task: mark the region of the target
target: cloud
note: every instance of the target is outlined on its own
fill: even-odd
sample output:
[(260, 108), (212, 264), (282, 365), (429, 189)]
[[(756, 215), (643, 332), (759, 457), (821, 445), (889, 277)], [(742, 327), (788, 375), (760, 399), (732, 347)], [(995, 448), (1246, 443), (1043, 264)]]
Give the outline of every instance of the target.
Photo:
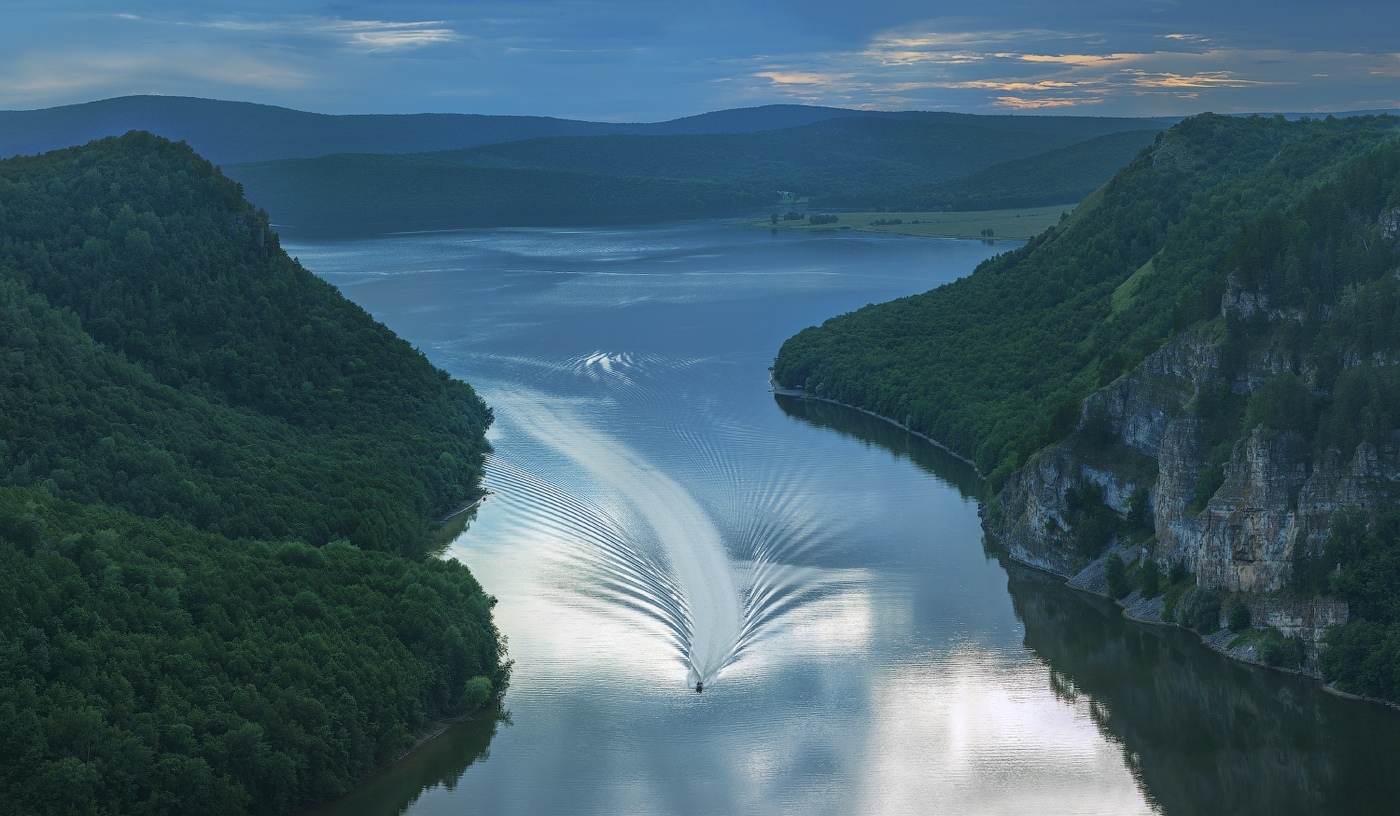
[(766, 71), (755, 73), (754, 76), (767, 79), (778, 85), (815, 86), (832, 86), (837, 84), (841, 81), (850, 78), (852, 74), (827, 74), (812, 72)]
[(860, 55), (876, 63), (884, 65), (957, 64), (980, 61), (996, 55), (1008, 44), (1062, 39), (1064, 35), (1048, 30), (1021, 30), (946, 32), (923, 32), (907, 29), (877, 34)]
[(1035, 63), (1043, 63), (1083, 67), (1098, 67), (1142, 56), (1133, 54), (1112, 53), (1100, 55), (1066, 54), (1055, 55), (1035, 54), (1016, 54), (1015, 58), (1024, 62)]
[(875, 108), (993, 109), (1027, 111), (1091, 106), (1131, 114), (1190, 114), (1203, 108), (1230, 111), (1359, 107), (1359, 101), (1394, 94), (1394, 88), (1384, 88), (1384, 77), (1395, 77), (1398, 56), (1388, 51), (1376, 54), (1238, 47), (1223, 32), (1182, 28), (1124, 26), (1102, 19), (1093, 22), (1103, 27), (1059, 30), (1029, 26), (1013, 30), (988, 31), (983, 27), (954, 28), (957, 21), (945, 20), (935, 25), (909, 26), (873, 33), (864, 45), (847, 51), (816, 52), (767, 61), (727, 87), (731, 98), (748, 102), (784, 97), (795, 101)]
[(1057, 90), (1082, 87), (1084, 83), (1067, 82), (1047, 79), (1034, 82), (995, 80), (974, 80), (955, 82), (938, 83), (937, 87), (967, 89), (978, 89), (1019, 92)]
[(243, 18), (223, 18), (172, 20), (125, 14), (115, 15), (122, 19), (149, 23), (243, 33), (264, 34), (285, 37), (321, 37), (373, 51), (388, 51), (419, 48), (430, 45), (459, 41), (465, 39), (445, 21), (396, 21), (332, 18), (300, 15), (258, 20)]
[(1279, 84), (1281, 83), (1241, 78), (1228, 71), (1205, 72), (1188, 75), (1166, 72), (1153, 73), (1140, 70), (1124, 71), (1130, 85), (1141, 88), (1166, 88), (1170, 89), (1191, 88), (1199, 89), (1208, 88), (1245, 88), (1253, 86)]
[(178, 46), (130, 51), (31, 51), (13, 57), (3, 69), (5, 95), (16, 100), (38, 99), (77, 92), (128, 93), (157, 91), (172, 92), (181, 90), (169, 81), (171, 76), (180, 77), (180, 83), (215, 83), (220, 85), (289, 90), (305, 88), (309, 81), (308, 75), (288, 65), (223, 48)]
[(1102, 97), (1049, 97), (1029, 98), (1013, 96), (997, 96), (992, 103), (991, 107), (1003, 109), (1020, 110), (1029, 110), (1067, 108), (1098, 104), (1104, 101)]

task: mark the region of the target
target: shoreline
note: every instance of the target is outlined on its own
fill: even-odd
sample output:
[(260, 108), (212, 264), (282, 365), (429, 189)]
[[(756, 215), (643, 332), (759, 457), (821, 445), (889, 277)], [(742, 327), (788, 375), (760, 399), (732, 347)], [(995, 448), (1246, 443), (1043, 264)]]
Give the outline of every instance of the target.
[[(1138, 593), (1136, 589), (1123, 599), (1114, 598), (1106, 593), (1073, 582), (1075, 578), (1018, 558), (1010, 552), (1001, 536), (987, 528), (985, 521), (985, 501), (979, 501), (979, 515), (983, 520), (981, 525), (983, 532), (1000, 543), (1007, 558), (1018, 565), (1056, 578), (1069, 589), (1109, 600), (1115, 604), (1124, 618), (1140, 625), (1179, 629), (1195, 636), (1206, 647), (1225, 658), (1244, 664), (1303, 678), (1315, 683), (1324, 691), (1338, 697), (1388, 707), (1400, 711), (1400, 702), (1346, 692), (1323, 680), (1321, 676), (1304, 670), (1269, 665), (1242, 653), (1233, 652), (1227, 647), (1213, 641), (1210, 635), (1203, 635), (1176, 622), (1149, 618), (1135, 613), (1125, 601)], [(892, 425), (935, 446), (972, 467), (978, 478), (986, 480), (975, 463), (955, 452), (939, 441), (916, 431), (893, 419), (863, 408), (827, 398), (807, 394), (803, 388), (785, 388), (770, 377), (770, 391), (776, 395), (823, 402), (854, 410)]]
[(375, 767), (339, 796), (302, 807), (292, 812), (293, 816), (313, 816), (334, 809), (342, 803), (371, 788), (374, 783), (392, 772), (399, 766), (430, 743), (447, 733), (456, 726), (471, 722), (501, 703), (493, 698), (484, 705), (470, 712), (432, 721), (424, 725), (415, 741), (391, 759)]
[[(1004, 545), (1004, 539), (987, 528), (984, 520), (982, 527), (983, 532), (1001, 543), (1007, 558), (1019, 565), (1056, 578), (1070, 589), (1112, 601), (1125, 619), (1141, 625), (1178, 629), (1194, 635), (1206, 647), (1227, 659), (1273, 671), (1295, 675), (1315, 683), (1326, 692), (1342, 698), (1380, 705), (1400, 711), (1400, 703), (1383, 699), (1345, 692), (1324, 681), (1320, 675), (1301, 670), (1269, 665), (1246, 655), (1236, 653), (1213, 641), (1209, 635), (1203, 635), (1176, 622), (1144, 617), (1134, 613), (1124, 599), (1116, 599), (1106, 593), (1073, 583), (1074, 578), (1015, 557)], [(972, 461), (958, 454), (939, 441), (909, 428), (896, 420), (856, 406), (830, 399), (807, 394), (803, 388), (786, 388), (779, 385), (770, 377), (770, 391), (776, 395), (823, 402), (854, 410), (890, 424), (937, 447), (972, 467), (978, 477), (985, 480), (984, 476)], [(979, 503), (979, 516), (985, 517), (985, 500)], [(1133, 597), (1139, 590), (1134, 590), (1127, 598)]]
[(1237, 653), (1212, 639), (1212, 635), (1229, 631), (1232, 639), (1238, 635), (1224, 628), (1210, 635), (1204, 635), (1177, 622), (1145, 617), (1134, 612), (1127, 600), (1137, 595), (1140, 591), (1136, 589), (1123, 599), (1114, 598), (1108, 594), (1088, 586), (1074, 583), (1074, 579), (1091, 568), (1086, 568), (1075, 576), (1067, 576), (1061, 573), (1015, 557), (1005, 546), (1004, 538), (987, 528), (984, 521), (982, 531), (1002, 545), (1002, 551), (1009, 560), (1018, 565), (1055, 578), (1068, 588), (1077, 592), (1109, 600), (1117, 606), (1123, 618), (1137, 624), (1162, 628), (1174, 628), (1195, 636), (1200, 643), (1220, 656), (1243, 664), (1281, 673), (1294, 675), (1314, 683), (1324, 691), (1335, 696), (1355, 701), (1380, 705), (1400, 711), (1400, 703), (1388, 700), (1345, 692), (1324, 681), (1321, 676), (1304, 670), (1269, 665), (1242, 653)]
[(943, 443), (922, 433), (914, 431), (898, 421), (863, 408), (831, 399), (808, 394), (801, 388), (786, 388), (779, 385), (770, 377), (770, 392), (776, 395), (823, 402), (854, 410), (893, 425), (907, 433), (923, 440), (945, 452), (956, 459), (970, 466), (979, 479), (986, 479), (974, 461), (954, 451)]
[(454, 518), (480, 505), (493, 492), (488, 489), (483, 488), (481, 492), (474, 496), (464, 500), (464, 502), (454, 509), (436, 519), (435, 523), (440, 525), (449, 522)]
[(998, 241), (1026, 241), (1061, 222), (1062, 214), (1072, 212), (1079, 202), (1048, 206), (972, 211), (887, 212), (851, 212), (831, 211), (839, 220), (833, 223), (812, 225), (805, 217), (801, 220), (779, 220), (775, 223), (769, 218), (728, 222), (735, 225), (803, 232), (826, 232), (849, 231), (875, 234), (982, 241), (992, 243)]

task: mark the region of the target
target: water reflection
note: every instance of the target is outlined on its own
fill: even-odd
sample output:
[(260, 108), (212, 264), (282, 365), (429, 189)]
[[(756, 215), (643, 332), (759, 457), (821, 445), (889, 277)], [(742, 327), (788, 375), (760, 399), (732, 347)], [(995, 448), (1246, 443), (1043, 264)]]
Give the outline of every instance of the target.
[[(1143, 626), (1124, 619), (1115, 604), (1068, 589), (1059, 579), (1002, 559), (1015, 612), (1025, 629), (1024, 644), (1050, 667), (1037, 683), (1074, 708), (1085, 711), (1102, 734), (1121, 749), (1121, 760), (1155, 809), (1170, 816), (1201, 814), (1391, 814), (1400, 800), (1400, 712), (1335, 697), (1311, 681), (1230, 661), (1205, 648), (1194, 636), (1177, 630)], [(787, 415), (905, 457), (969, 497), (980, 497), (984, 486), (970, 466), (943, 450), (870, 415), (830, 403), (775, 394), (775, 400)], [(938, 707), (927, 704), (907, 706), (911, 714)], [(1024, 711), (1026, 717), (1046, 718), (1043, 709)], [(1006, 678), (982, 678), (990, 685), (1005, 685)], [(935, 688), (920, 677), (908, 685)], [(971, 665), (975, 660), (950, 660), (950, 666)], [(923, 742), (934, 736), (922, 726)], [(889, 790), (871, 794), (888, 799)]]
[(509, 715), (497, 708), (477, 714), (469, 720), (452, 725), (380, 774), (340, 799), (321, 807), (302, 812), (301, 816), (331, 816), (335, 814), (400, 814), (415, 803), (424, 792), (439, 786), (451, 791), (470, 766), (489, 757), (489, 744), (501, 723), (509, 724)]
[[(1375, 737), (1383, 753), (1367, 754), (1368, 727), (1400, 734), (1390, 713), (1327, 698), (1305, 683), (1272, 674), (1261, 678), (1165, 632), (1143, 632), (1050, 582), (1008, 571), (983, 550), (975, 503), (980, 485), (967, 465), (873, 417), (824, 403), (774, 400), (763, 385), (774, 348), (798, 329), (865, 304), (922, 291), (964, 273), (990, 252), (979, 244), (849, 235), (776, 237), (699, 222), (628, 230), (487, 231), (299, 246), (296, 253), (439, 364), (473, 383), (497, 410), (487, 483), (495, 493), (450, 548), (500, 601), (495, 613), (517, 663), (508, 699), (513, 718), (482, 763), (487, 732), (439, 770), (378, 787), (397, 792), (337, 810), (347, 814), (687, 814), (1149, 813), (1375, 810), (1391, 793), (1383, 776), (1394, 737)], [(711, 578), (743, 599), (743, 634), (734, 659), (700, 695), (686, 688), (687, 646), (697, 618), (733, 621)]]
[(1146, 627), (1124, 620), (1114, 606), (1069, 590), (1057, 579), (1015, 564), (1007, 564), (1008, 589), (1025, 630), (1025, 644), (1049, 665), (1048, 683), (1064, 700), (1087, 703), (1102, 734), (1122, 746), (1123, 757), (1152, 801), (1166, 814), (1394, 814), (1400, 799), (1400, 712), (1339, 698), (1307, 680), (1226, 660), (1180, 630)]
[(875, 416), (834, 403), (774, 393), (775, 402), (788, 415), (819, 427), (829, 428), (858, 441), (883, 447), (901, 458), (907, 458), (955, 489), (965, 498), (983, 499), (985, 484), (972, 465), (944, 449)]

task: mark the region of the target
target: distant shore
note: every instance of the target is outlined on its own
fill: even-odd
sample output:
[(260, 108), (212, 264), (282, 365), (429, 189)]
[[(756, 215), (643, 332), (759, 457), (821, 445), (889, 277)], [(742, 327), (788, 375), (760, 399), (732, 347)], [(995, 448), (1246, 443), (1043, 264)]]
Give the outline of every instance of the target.
[(782, 211), (776, 224), (769, 218), (736, 222), (740, 224), (766, 228), (803, 231), (827, 231), (846, 230), (907, 236), (990, 240), (1027, 240), (1059, 222), (1062, 214), (1074, 211), (1076, 203), (1041, 207), (983, 211), (939, 212), (833, 212), (839, 220), (834, 223), (813, 225), (806, 217), (800, 220), (784, 220)]

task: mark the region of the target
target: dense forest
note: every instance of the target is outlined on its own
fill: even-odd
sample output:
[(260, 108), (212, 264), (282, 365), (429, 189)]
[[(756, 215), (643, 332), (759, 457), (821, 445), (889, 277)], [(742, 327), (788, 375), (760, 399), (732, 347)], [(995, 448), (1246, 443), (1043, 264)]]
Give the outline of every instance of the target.
[[(779, 382), (895, 417), (976, 459), (995, 486), (1044, 446), (1079, 428), (1076, 439), (1092, 433), (1094, 418), (1081, 419), (1080, 400), (1129, 369), (1171, 335), (1191, 329), (1218, 346), (1220, 377), (1186, 406), (1209, 461), (1195, 484), (1194, 512), (1222, 487), (1225, 465), (1252, 434), (1274, 435), (1288, 444), (1302, 466), (1394, 447), (1400, 434), (1400, 279), (1400, 147), (1395, 120), (1387, 118), (1290, 122), (1202, 115), (1173, 128), (1069, 219), (1025, 247), (984, 263), (972, 276), (929, 293), (832, 319), (787, 341), (775, 368)], [(1384, 506), (1373, 514), (1342, 508), (1321, 551), (1297, 550), (1287, 596), (1330, 595), (1348, 602), (1350, 622), (1332, 631), (1320, 663), (1323, 677), (1348, 691), (1400, 701), (1400, 516)]]
[[(1117, 140), (1100, 138), (1129, 129), (1135, 148), (1151, 140), (1150, 120), (912, 115), (869, 117), (842, 116), (795, 127), (757, 132), (657, 135), (563, 136), (520, 140), (459, 150), (389, 156), (361, 154), (231, 165), (225, 170), (244, 185), (250, 199), (267, 209), (279, 224), (381, 230), (419, 226), (464, 226), (558, 224), (740, 213), (774, 205), (784, 194), (845, 200), (874, 192), (950, 181), (1018, 159), (1023, 162), (969, 183), (985, 188), (981, 196), (960, 195), (952, 204), (981, 206), (1026, 198), (1025, 177), (1052, 193), (1053, 204), (1076, 200), (1099, 185), (1132, 155)], [(1058, 151), (1083, 144), (1067, 156)]]
[(244, 201), (237, 186), (185, 146), (133, 132), (80, 147), (0, 162), (0, 555), (7, 563), (0, 593), (0, 813), (283, 813), (337, 794), (410, 745), (426, 721), (476, 708), (504, 685), (506, 668), (488, 597), (462, 565), (431, 559), (431, 520), (478, 491), (490, 413), (479, 398), (282, 252), (263, 215)]
[(1142, 148), (1153, 143), (1159, 128), (1112, 133), (1029, 157), (1011, 159), (951, 180), (920, 186), (853, 194), (821, 196), (810, 203), (814, 207), (835, 207), (896, 212), (971, 211), (1031, 207), (1078, 202), (1099, 188), (1130, 162)]
[(972, 275), (931, 292), (857, 310), (802, 332), (785, 342), (776, 360), (775, 375), (781, 383), (893, 417), (974, 460), (996, 486), (1039, 449), (1073, 429), (1082, 399), (1138, 362), (1173, 332), (1216, 314), (1225, 285), (1224, 262), (1245, 227), (1266, 211), (1282, 209), (1353, 161), (1368, 154), (1395, 132), (1394, 120), (1383, 117), (1288, 122), (1281, 118), (1232, 118), (1206, 114), (1176, 125), (1059, 225), (1020, 248), (986, 261)]

